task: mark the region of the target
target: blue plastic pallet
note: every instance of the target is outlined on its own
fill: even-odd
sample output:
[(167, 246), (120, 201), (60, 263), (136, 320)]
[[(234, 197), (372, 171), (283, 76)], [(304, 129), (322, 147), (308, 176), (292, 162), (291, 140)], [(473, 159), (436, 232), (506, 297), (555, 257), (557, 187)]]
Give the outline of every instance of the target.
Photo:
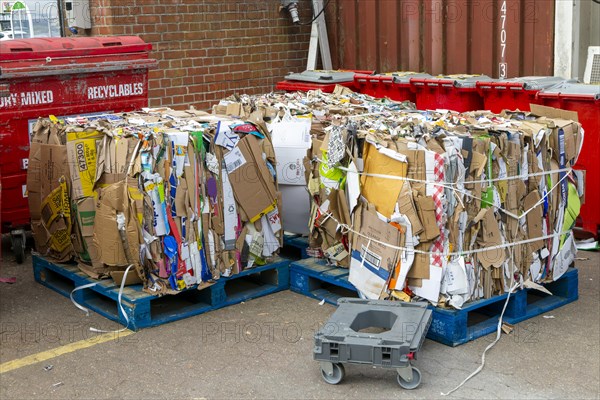
[(300, 251), (300, 258), (303, 259), (309, 258), (307, 253), (308, 243), (308, 237), (299, 235), (284, 235), (283, 243), (285, 247), (290, 247), (296, 249)]
[[(229, 278), (221, 278), (214, 284), (202, 290), (191, 288), (174, 295), (168, 295), (160, 297), (143, 292), (141, 285), (126, 286), (123, 291), (122, 305), (129, 319), (129, 329), (134, 330), (156, 326), (200, 314), (287, 289), (289, 288), (289, 259), (277, 258), (273, 263), (263, 266), (251, 268)], [(97, 282), (96, 286), (74, 292), (74, 299), (80, 304), (107, 318), (125, 325), (125, 320), (118, 307), (118, 297), (119, 287), (111, 280), (95, 280), (80, 271), (75, 264), (55, 264), (37, 255), (33, 255), (33, 263), (34, 277), (37, 282), (69, 298), (74, 288), (87, 284)]]
[[(488, 299), (478, 300), (467, 304), (462, 310), (446, 309), (431, 307), (433, 314), (432, 322), (427, 337), (431, 339), (450, 346), (457, 346), (489, 334), (496, 331), (498, 319), (508, 294), (504, 294)], [(326, 265), (325, 261), (316, 259), (306, 259), (290, 263), (290, 290), (335, 305), (340, 297), (358, 297), (356, 290), (348, 281), (349, 270)], [(544, 285), (554, 296), (550, 296), (535, 290), (520, 290), (511, 295), (504, 317), (504, 321), (513, 324), (531, 318), (562, 306), (578, 299), (578, 270), (570, 267), (567, 272), (557, 281)]]
[[(478, 300), (467, 304), (461, 310), (433, 308), (433, 319), (427, 337), (434, 340), (450, 346), (457, 346), (486, 335), (496, 331), (499, 317), (506, 300), (507, 294), (503, 294), (487, 299)], [(570, 267), (565, 274), (556, 281), (543, 285), (554, 295), (550, 296), (532, 289), (520, 290), (511, 294), (504, 316), (503, 321), (513, 324), (523, 321), (547, 312), (572, 302), (578, 300), (578, 270)]]
[(327, 265), (324, 259), (307, 258), (290, 264), (290, 289), (295, 292), (320, 300), (324, 300), (329, 304), (337, 305), (337, 300), (341, 297), (358, 297), (358, 294), (354, 286), (348, 281), (349, 273), (348, 269)]

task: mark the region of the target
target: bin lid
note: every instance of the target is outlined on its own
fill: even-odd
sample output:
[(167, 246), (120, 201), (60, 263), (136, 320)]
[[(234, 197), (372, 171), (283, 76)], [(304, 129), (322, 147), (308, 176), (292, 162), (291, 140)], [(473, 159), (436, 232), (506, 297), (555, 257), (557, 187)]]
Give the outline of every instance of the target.
[(301, 81), (305, 82), (320, 83), (327, 83), (331, 84), (338, 83), (351, 82), (354, 78), (355, 72), (343, 71), (332, 71), (312, 70), (308, 70), (301, 73), (294, 73), (288, 74), (285, 78), (285, 80)]
[(504, 88), (511, 87), (527, 90), (539, 90), (556, 85), (565, 81), (565, 78), (550, 76), (527, 76), (525, 77), (520, 77), (504, 79), (478, 80), (478, 86), (489, 87), (491, 86)]
[(587, 96), (596, 100), (600, 100), (600, 85), (596, 85), (588, 84), (578, 83), (571, 81), (563, 81), (563, 82), (543, 90), (540, 93), (540, 95), (564, 95)]
[(394, 83), (410, 83), (410, 79), (413, 78), (431, 78), (431, 75), (426, 73), (408, 72), (393, 72), (395, 73), (390, 73), (392, 74)]
[(458, 75), (448, 75), (428, 76), (424, 78), (420, 77), (410, 77), (411, 84), (426, 85), (453, 86), (459, 88), (466, 88), (468, 89), (476, 87), (477, 82), (484, 81), (492, 81), (493, 79), (485, 75), (474, 75), (460, 74)]
[(42, 60), (48, 57), (55, 58), (93, 56), (116, 54), (144, 52), (149, 52), (152, 48), (151, 44), (148, 44), (138, 37), (134, 36), (119, 36), (117, 37), (83, 37), (61, 38), (36, 38), (5, 41), (0, 41), (0, 62), (6, 61), (29, 60)]
[(28, 79), (34, 77), (66, 75), (90, 73), (103, 73), (130, 70), (144, 70), (157, 68), (157, 61), (148, 57), (152, 46), (137, 37), (129, 36), (121, 37), (96, 37), (50, 38), (38, 38), (6, 41), (0, 42), (0, 80), (5, 81), (11, 79)]
[(484, 75), (450, 75), (445, 78), (448, 79), (454, 79), (454, 87), (465, 88), (474, 88), (477, 82), (488, 81), (494, 80), (488, 76)]

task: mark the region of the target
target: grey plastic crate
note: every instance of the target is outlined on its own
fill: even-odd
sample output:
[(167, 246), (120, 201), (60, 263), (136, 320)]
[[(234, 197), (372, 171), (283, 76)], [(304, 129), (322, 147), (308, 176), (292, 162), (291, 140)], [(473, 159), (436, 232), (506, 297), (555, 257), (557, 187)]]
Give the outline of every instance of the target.
[(367, 300), (347, 298), (338, 299), (339, 307), (324, 326), (315, 335), (314, 359), (321, 362), (322, 376), (327, 383), (338, 384), (344, 377), (344, 363), (367, 364), (387, 368), (395, 368), (398, 373), (398, 382), (403, 388), (414, 389), (419, 385), (421, 378), (419, 370), (411, 364), (424, 340), (431, 322), (432, 312), (427, 309), (427, 303), (406, 303), (395, 301)]

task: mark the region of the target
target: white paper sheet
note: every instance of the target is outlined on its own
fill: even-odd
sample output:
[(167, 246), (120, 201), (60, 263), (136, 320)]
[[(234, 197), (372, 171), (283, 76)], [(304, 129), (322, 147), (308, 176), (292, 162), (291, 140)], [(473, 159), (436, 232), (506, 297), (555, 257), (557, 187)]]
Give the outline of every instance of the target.
[(279, 247), (279, 242), (277, 238), (271, 229), (271, 225), (267, 219), (267, 218), (264, 214), (261, 218), (262, 231), (264, 240), (263, 244), (262, 255), (265, 257), (270, 257)]
[(225, 148), (231, 150), (235, 147), (240, 139), (238, 135), (232, 132), (228, 125), (220, 121), (217, 125), (217, 132), (214, 140), (215, 144)]
[(426, 299), (432, 303), (433, 305), (437, 305), (439, 298), (441, 280), (443, 269), (430, 264), (430, 279), (426, 279), (422, 280), (422, 287), (413, 286), (409, 288), (417, 295)]

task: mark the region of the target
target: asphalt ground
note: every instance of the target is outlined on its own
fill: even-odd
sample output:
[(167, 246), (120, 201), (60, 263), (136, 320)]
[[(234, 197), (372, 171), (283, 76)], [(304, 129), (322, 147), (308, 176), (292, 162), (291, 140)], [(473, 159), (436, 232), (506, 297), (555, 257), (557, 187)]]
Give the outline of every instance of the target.
[[(123, 336), (97, 334), (89, 331), (90, 327), (109, 330), (121, 327), (92, 312), (88, 318), (67, 299), (34, 281), (30, 254), (23, 265), (15, 264), (5, 237), (0, 277), (17, 277), (15, 285), (0, 283), (0, 399), (118, 398), (123, 399), (158, 398), (206, 399), (219, 398), (309, 398), (322, 399), (383, 398), (387, 399), (440, 398), (479, 366), (482, 351), (495, 337), (490, 335), (455, 348), (426, 340), (415, 364), (422, 371), (422, 382), (418, 389), (411, 391), (401, 389), (397, 384), (395, 371), (355, 365), (347, 365), (345, 381), (335, 386), (326, 384), (321, 378), (319, 364), (312, 360), (313, 332), (329, 318), (334, 307), (289, 291), (279, 293), (183, 320)], [(579, 300), (548, 313), (517, 324), (513, 333), (504, 336), (487, 356), (485, 369), (458, 391), (446, 398), (494, 399), (498, 398), (565, 399), (599, 399), (600, 392), (600, 253), (580, 252), (576, 264), (579, 271)]]

